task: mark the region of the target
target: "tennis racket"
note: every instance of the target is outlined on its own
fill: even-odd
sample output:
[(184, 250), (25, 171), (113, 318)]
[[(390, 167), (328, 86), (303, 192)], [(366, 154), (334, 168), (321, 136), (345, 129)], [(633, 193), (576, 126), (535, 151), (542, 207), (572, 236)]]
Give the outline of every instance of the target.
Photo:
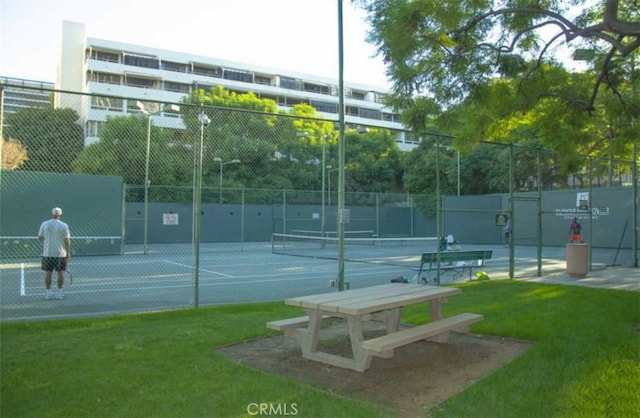
[(65, 263), (61, 261), (58, 265), (58, 266), (60, 269), (63, 265), (65, 268), (61, 271), (64, 271), (65, 275), (65, 281), (67, 281), (69, 286), (73, 284), (73, 275), (69, 268), (69, 266), (64, 264)]
[(65, 279), (67, 280), (68, 278), (68, 283), (70, 287), (73, 283), (73, 275), (71, 271), (70, 271), (68, 267), (64, 270), (65, 274)]

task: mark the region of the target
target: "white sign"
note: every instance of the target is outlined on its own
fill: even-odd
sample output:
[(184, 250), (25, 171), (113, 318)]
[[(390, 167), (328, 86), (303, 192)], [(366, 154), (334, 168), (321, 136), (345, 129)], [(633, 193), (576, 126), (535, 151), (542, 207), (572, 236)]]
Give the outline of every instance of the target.
[(582, 210), (588, 210), (589, 206), (589, 192), (578, 192), (576, 198), (576, 207)]
[(179, 225), (179, 215), (176, 213), (167, 213), (163, 214), (163, 225)]

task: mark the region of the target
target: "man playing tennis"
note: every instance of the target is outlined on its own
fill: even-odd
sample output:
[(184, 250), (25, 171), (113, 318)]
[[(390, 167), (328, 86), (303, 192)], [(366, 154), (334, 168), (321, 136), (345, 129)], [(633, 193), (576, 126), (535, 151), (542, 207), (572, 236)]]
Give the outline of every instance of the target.
[(43, 244), (42, 264), (41, 268), (45, 271), (45, 284), (46, 288), (45, 299), (52, 299), (54, 296), (51, 291), (52, 277), (52, 271), (57, 270), (57, 283), (58, 291), (54, 298), (59, 299), (64, 299), (64, 294), (62, 290), (64, 283), (64, 273), (70, 258), (70, 233), (68, 225), (60, 220), (63, 211), (58, 207), (52, 209), (52, 218), (43, 222), (40, 226), (38, 237)]

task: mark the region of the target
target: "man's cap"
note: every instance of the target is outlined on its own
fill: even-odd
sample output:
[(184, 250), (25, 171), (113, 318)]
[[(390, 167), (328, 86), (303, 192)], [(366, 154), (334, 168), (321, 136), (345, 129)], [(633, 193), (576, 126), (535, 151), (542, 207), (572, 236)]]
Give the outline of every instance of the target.
[(58, 207), (54, 207), (52, 210), (52, 215), (62, 215), (62, 209)]

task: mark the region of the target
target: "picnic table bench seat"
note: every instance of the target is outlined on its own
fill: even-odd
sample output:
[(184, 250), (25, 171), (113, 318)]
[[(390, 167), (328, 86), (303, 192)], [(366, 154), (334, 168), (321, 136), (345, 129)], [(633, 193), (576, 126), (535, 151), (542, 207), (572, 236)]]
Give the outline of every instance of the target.
[(305, 316), (298, 317), (279, 320), (267, 322), (267, 328), (279, 331), (285, 331), (289, 329), (305, 327), (309, 321), (309, 317), (305, 315)]
[[(301, 328), (307, 327), (309, 322), (309, 317), (305, 315), (305, 316), (284, 319), (280, 320), (270, 321), (267, 324), (267, 328), (279, 331), (284, 331), (285, 335), (289, 335), (293, 330)], [(329, 315), (323, 315), (322, 318), (324, 319), (329, 318)]]
[(442, 319), (422, 325), (405, 329), (375, 338), (364, 341), (362, 345), (365, 350), (380, 353), (391, 351), (396, 348), (439, 335), (455, 330), (467, 330), (469, 325), (482, 320), (483, 316), (479, 314), (468, 313), (464, 313), (455, 316)]
[[(486, 260), (491, 259), (493, 250), (465, 250), (463, 251), (426, 252), (421, 255), (421, 263), (416, 275), (418, 282), (429, 284), (429, 280), (433, 274), (439, 270), (442, 272), (454, 272), (460, 277), (472, 277), (473, 269), (485, 266)], [(435, 277), (430, 280), (436, 282)], [(422, 276), (424, 272), (427, 276)]]

